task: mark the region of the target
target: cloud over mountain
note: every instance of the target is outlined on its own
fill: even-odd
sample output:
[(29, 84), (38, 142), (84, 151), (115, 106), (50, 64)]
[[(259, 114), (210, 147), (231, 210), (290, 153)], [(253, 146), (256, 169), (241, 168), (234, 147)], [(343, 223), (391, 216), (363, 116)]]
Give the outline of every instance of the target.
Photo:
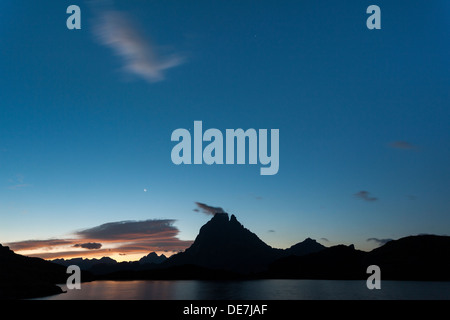
[(394, 240), (392, 239), (388, 239), (390, 238), (383, 239), (377, 238), (371, 237), (373, 238), (369, 238), (365, 241), (372, 241), (380, 245), (380, 246), (386, 244), (388, 242)]
[(204, 213), (210, 215), (214, 215), (217, 213), (224, 213), (226, 212), (222, 209), (223, 208), (210, 206), (206, 204), (198, 202), (195, 202), (198, 207), (198, 210), (196, 209), (193, 210), (198, 212), (199, 210)]

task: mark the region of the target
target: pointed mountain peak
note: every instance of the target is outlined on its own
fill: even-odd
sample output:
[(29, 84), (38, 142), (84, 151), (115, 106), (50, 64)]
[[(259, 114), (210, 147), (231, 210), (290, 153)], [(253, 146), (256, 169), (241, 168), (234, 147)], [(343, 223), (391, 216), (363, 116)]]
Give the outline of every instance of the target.
[(272, 248), (261, 240), (258, 236), (247, 229), (238, 221), (234, 214), (230, 219), (228, 213), (221, 212), (216, 214), (206, 224), (202, 226), (193, 244), (183, 252), (169, 258), (169, 263), (174, 265), (193, 264), (209, 268), (231, 270), (242, 272), (252, 271), (261, 269), (270, 261), (277, 257), (279, 252)]
[(217, 212), (217, 214), (216, 212), (211, 220), (211, 221), (215, 220), (213, 221), (224, 221), (228, 222), (229, 220), (229, 218), (228, 213), (222, 212)]
[(229, 222), (230, 222), (231, 225), (240, 226), (238, 227), (243, 227), (241, 223), (239, 222), (234, 214), (232, 214)]
[(308, 254), (320, 251), (326, 248), (326, 247), (322, 245), (315, 240), (308, 237), (303, 241), (296, 244), (285, 250), (290, 255), (302, 256)]
[(3, 246), (1, 243), (0, 245), (0, 251), (6, 251), (4, 252), (9, 251), (10, 251), (9, 247), (7, 246)]
[[(103, 263), (117, 263), (117, 261), (109, 257), (102, 257), (102, 258), (98, 260), (98, 262)], [(88, 261), (90, 260), (88, 259), (84, 259)]]
[(164, 262), (167, 258), (165, 255), (161, 254), (161, 256), (158, 256), (158, 254), (154, 252), (150, 252), (147, 256), (142, 257), (139, 261), (140, 264), (153, 263), (159, 264), (160, 263)]
[(223, 212), (217, 212), (210, 220), (210, 221), (205, 224), (201, 229), (201, 230), (206, 228), (208, 229), (213, 227), (216, 228), (221, 228), (222, 231), (224, 227), (225, 229), (230, 230), (232, 229), (236, 231), (236, 230), (244, 228), (242, 224), (238, 221), (235, 215), (233, 213), (231, 216), (227, 213)]

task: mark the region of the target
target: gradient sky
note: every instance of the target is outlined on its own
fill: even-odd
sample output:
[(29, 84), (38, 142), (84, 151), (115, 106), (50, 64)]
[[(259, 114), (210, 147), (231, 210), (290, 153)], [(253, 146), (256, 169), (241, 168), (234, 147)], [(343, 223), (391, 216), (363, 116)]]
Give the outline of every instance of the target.
[[(326, 245), (353, 244), (359, 249), (370, 250), (385, 240), (421, 233), (447, 234), (450, 229), (450, 5), (448, 0), (424, 1), (247, 1), (202, 0), (190, 1), (43, 1), (3, 0), (0, 5), (0, 241), (18, 252), (51, 258), (71, 250), (73, 256), (112, 256), (117, 259), (135, 259), (151, 251), (180, 250), (188, 246), (211, 216), (203, 213), (195, 202), (223, 208), (272, 247), (285, 248), (310, 237)], [(178, 128), (193, 129), (194, 120), (203, 120), (203, 129), (280, 129), (280, 170), (275, 176), (260, 176), (258, 165), (174, 165), (171, 160), (171, 132)], [(81, 6), (82, 30), (66, 29), (67, 7), (73, 3)], [(372, 4), (380, 5), (382, 30), (368, 30), (366, 8)]]

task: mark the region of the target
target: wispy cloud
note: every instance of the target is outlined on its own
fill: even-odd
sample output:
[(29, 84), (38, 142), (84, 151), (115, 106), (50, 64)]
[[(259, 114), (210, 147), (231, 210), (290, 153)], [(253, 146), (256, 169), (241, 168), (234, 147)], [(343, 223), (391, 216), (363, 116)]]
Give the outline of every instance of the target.
[(8, 189), (13, 190), (17, 190), (29, 187), (33, 186), (32, 185), (28, 183), (25, 183), (25, 177), (21, 174), (16, 174), (14, 178), (10, 179), (9, 180), (10, 186), (9, 184)]
[(12, 250), (16, 251), (35, 250), (41, 250), (48, 251), (54, 248), (71, 245), (75, 244), (76, 239), (47, 239), (43, 240), (28, 240), (6, 243), (5, 245), (9, 246)]
[(172, 224), (176, 221), (168, 218), (163, 220), (126, 221), (123, 221), (107, 223), (92, 228), (86, 229), (76, 232), (76, 235), (84, 239), (90, 239), (102, 241), (121, 241), (128, 240), (132, 241), (154, 239), (164, 238), (176, 236), (178, 233), (178, 229)]
[(378, 198), (369, 195), (371, 194), (367, 191), (362, 190), (354, 194), (354, 196), (365, 201), (372, 202), (378, 200)]
[(406, 141), (394, 141), (388, 144), (392, 148), (406, 150), (417, 150), (418, 148), (418, 147)]
[(322, 237), (322, 238), (319, 239), (326, 242), (328, 242), (330, 241), (326, 238)]
[(198, 202), (195, 202), (198, 208), (193, 210), (198, 212), (200, 211), (206, 214), (210, 215), (214, 215), (217, 213), (224, 213), (226, 212), (222, 209), (223, 208), (210, 206), (206, 204)]
[(17, 184), (9, 186), (8, 185), (8, 189), (13, 190), (17, 190), (29, 187), (31, 187), (31, 184)]
[(123, 67), (126, 72), (137, 76), (151, 83), (160, 81), (164, 79), (165, 71), (183, 63), (183, 58), (176, 54), (165, 56), (158, 53), (158, 47), (153, 44), (145, 37), (144, 37), (136, 26), (131, 23), (132, 19), (125, 14), (119, 11), (106, 9), (101, 11), (97, 20), (95, 32), (100, 43), (112, 49), (123, 61)]
[(394, 239), (385, 238), (387, 239), (373, 238), (369, 238), (365, 241), (371, 242), (369, 241), (372, 241), (380, 245), (380, 246), (386, 244), (388, 242), (393, 240)]
[(258, 195), (252, 194), (250, 194), (251, 197), (257, 200), (262, 200), (263, 198), (263, 197)]

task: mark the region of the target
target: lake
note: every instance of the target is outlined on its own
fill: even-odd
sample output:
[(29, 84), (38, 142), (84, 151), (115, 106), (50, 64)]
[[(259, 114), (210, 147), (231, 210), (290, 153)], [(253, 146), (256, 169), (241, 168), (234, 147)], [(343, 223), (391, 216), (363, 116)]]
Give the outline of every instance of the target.
[(67, 293), (41, 298), (45, 300), (371, 300), (375, 299), (390, 300), (450, 300), (450, 282), (385, 281), (381, 281), (381, 290), (369, 290), (366, 285), (366, 281), (356, 280), (271, 280), (225, 281), (176, 280), (164, 281), (160, 280), (154, 281), (141, 280), (137, 281), (95, 281), (81, 284), (81, 290), (67, 290), (66, 285), (60, 285)]

